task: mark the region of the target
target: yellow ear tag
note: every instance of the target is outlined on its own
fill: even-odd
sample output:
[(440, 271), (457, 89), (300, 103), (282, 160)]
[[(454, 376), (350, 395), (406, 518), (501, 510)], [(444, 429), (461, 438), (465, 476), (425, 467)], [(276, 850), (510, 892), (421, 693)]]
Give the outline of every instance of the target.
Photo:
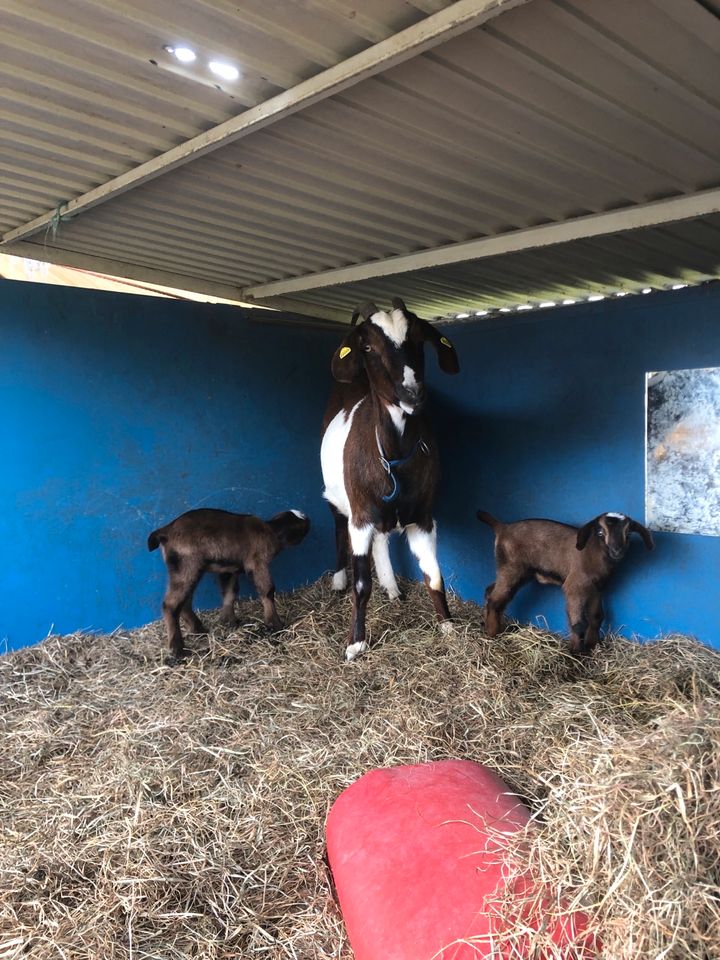
[(351, 353), (351, 348), (347, 346), (340, 348), (339, 355), (340, 359), (344, 359), (347, 355)]
[(448, 347), (452, 348), (452, 344), (451, 343), (448, 339), (443, 336), (443, 337), (440, 338), (440, 342), (444, 345)]

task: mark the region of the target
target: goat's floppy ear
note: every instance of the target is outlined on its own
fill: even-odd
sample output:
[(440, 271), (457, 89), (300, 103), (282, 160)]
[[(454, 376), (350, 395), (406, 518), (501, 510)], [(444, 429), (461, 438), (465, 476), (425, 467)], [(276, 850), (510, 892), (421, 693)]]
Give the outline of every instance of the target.
[(413, 324), (413, 333), (420, 339), (431, 344), (435, 350), (438, 357), (439, 366), (443, 372), (450, 374), (457, 374), (460, 368), (456, 351), (449, 339), (430, 323), (420, 318), (406, 308), (404, 301), (397, 297), (392, 300), (392, 307), (402, 311)]
[(341, 383), (349, 383), (355, 381), (361, 374), (364, 368), (363, 359), (361, 355), (359, 329), (354, 327), (334, 354), (331, 363), (332, 376)]
[(629, 531), (636, 533), (641, 537), (647, 550), (653, 550), (655, 545), (650, 531), (644, 526), (631, 518), (629, 525)]
[(578, 530), (576, 542), (576, 548), (583, 551), (596, 527), (598, 518), (596, 517), (587, 523)]

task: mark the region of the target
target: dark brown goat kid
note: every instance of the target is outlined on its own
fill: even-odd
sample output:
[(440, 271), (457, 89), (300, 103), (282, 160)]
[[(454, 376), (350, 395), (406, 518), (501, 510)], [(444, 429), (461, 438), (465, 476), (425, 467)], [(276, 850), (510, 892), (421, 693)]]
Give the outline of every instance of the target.
[(162, 606), (170, 652), (180, 658), (185, 651), (179, 623), (181, 616), (193, 634), (206, 633), (202, 622), (192, 608), (193, 594), (203, 574), (207, 572), (217, 573), (223, 603), (221, 617), (224, 622), (233, 625), (237, 622), (234, 611), (239, 575), (245, 573), (252, 579), (263, 606), (265, 625), (272, 630), (280, 629), (282, 625), (275, 606), (275, 589), (270, 569), (271, 560), (285, 547), (299, 544), (309, 531), (310, 521), (303, 513), (293, 510), (279, 513), (266, 522), (250, 514), (239, 514), (217, 509), (196, 509), (183, 514), (165, 526), (153, 531), (148, 537), (148, 549), (152, 551), (160, 547), (168, 570), (168, 585)]
[(352, 554), (353, 618), (345, 656), (349, 661), (366, 650), (365, 613), (371, 589), (370, 551), (379, 581), (392, 600), (400, 596), (387, 548), (390, 533), (405, 530), (411, 550), (417, 559), (439, 620), (447, 627), (450, 618), (444, 586), (436, 554), (436, 526), (432, 512), (438, 485), (439, 461), (435, 437), (425, 414), (424, 344), (434, 347), (440, 368), (449, 375), (459, 372), (458, 357), (449, 339), (429, 323), (408, 310), (402, 300), (394, 298), (390, 313), (370, 303), (353, 315), (353, 327), (333, 356), (331, 367), (336, 383), (324, 415), (321, 459), (326, 497), (335, 521), (337, 558), (332, 588), (342, 590), (347, 584), (348, 545)]
[(495, 537), (496, 580), (485, 590), (485, 627), (488, 637), (495, 637), (501, 630), (503, 612), (520, 587), (534, 579), (543, 584), (560, 585), (565, 593), (567, 614), (571, 630), (570, 646), (573, 653), (589, 652), (598, 642), (603, 613), (601, 594), (616, 566), (627, 552), (630, 533), (638, 533), (648, 550), (654, 549), (651, 533), (640, 523), (621, 513), (610, 512), (599, 515), (580, 528), (545, 519), (530, 519), (504, 524), (485, 511), (477, 511), (477, 518), (492, 527)]

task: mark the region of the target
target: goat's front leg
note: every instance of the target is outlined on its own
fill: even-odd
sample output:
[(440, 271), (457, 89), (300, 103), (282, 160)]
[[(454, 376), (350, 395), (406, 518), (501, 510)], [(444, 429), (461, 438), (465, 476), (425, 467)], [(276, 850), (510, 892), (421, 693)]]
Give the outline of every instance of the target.
[(235, 612), (234, 607), (235, 600), (237, 596), (238, 578), (238, 573), (220, 573), (218, 576), (218, 582), (222, 598), (222, 606), (220, 616), (220, 620), (228, 626), (236, 626), (238, 622)]
[(400, 592), (391, 563), (389, 552), (389, 534), (377, 532), (374, 537), (372, 545), (372, 554), (376, 573), (380, 584), (386, 592), (390, 600), (397, 600), (400, 596)]
[(280, 630), (283, 625), (278, 615), (275, 603), (275, 587), (268, 564), (258, 563), (251, 569), (246, 567), (246, 571), (251, 577), (258, 595), (262, 603), (265, 625), (271, 630)]
[(417, 524), (410, 524), (406, 530), (410, 549), (418, 561), (421, 570), (424, 575), (424, 581), (432, 600), (435, 611), (444, 631), (449, 632), (452, 628), (443, 579), (437, 560), (436, 551), (437, 528), (435, 522), (431, 521), (430, 529), (425, 529)]
[(350, 634), (346, 651), (346, 660), (351, 661), (369, 648), (366, 639), (366, 610), (372, 587), (372, 583), (369, 553), (375, 531), (372, 525), (357, 527), (350, 521), (349, 526), (349, 533), (352, 552), (353, 594), (353, 616)]
[(602, 599), (600, 593), (593, 593), (587, 604), (588, 627), (585, 637), (585, 649), (589, 652), (599, 643), (600, 637), (600, 627), (604, 616), (602, 603)]
[[(597, 632), (591, 628), (590, 617), (590, 609), (592, 605), (592, 595), (585, 589), (576, 588), (571, 584), (566, 583), (565, 588), (567, 615), (571, 630), (570, 643), (570, 649), (573, 654), (582, 654), (588, 652), (591, 648), (589, 641), (592, 641)], [(595, 639), (593, 645), (598, 641)]]

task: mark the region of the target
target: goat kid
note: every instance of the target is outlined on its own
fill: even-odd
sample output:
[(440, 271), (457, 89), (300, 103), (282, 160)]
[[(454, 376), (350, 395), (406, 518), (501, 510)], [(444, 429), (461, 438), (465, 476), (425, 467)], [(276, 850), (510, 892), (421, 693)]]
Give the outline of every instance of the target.
[(262, 602), (265, 625), (274, 631), (283, 627), (274, 600), (275, 589), (270, 570), (270, 562), (284, 547), (298, 545), (309, 531), (310, 522), (306, 515), (296, 510), (279, 513), (266, 522), (250, 514), (239, 514), (217, 509), (196, 509), (183, 514), (165, 526), (153, 531), (148, 537), (148, 549), (152, 551), (160, 547), (168, 572), (168, 584), (162, 607), (170, 651), (176, 658), (184, 655), (183, 639), (179, 623), (181, 616), (193, 634), (206, 633), (204, 625), (192, 608), (193, 594), (204, 572), (217, 573), (222, 599), (221, 619), (230, 626), (237, 623), (234, 611), (239, 575), (245, 572), (251, 579)]
[(409, 312), (401, 299), (395, 298), (389, 313), (370, 303), (353, 315), (353, 329), (333, 355), (331, 367), (336, 383), (325, 412), (321, 452), (324, 492), (335, 521), (337, 559), (332, 588), (342, 591), (347, 585), (348, 545), (352, 551), (353, 615), (346, 656), (349, 661), (367, 649), (365, 619), (372, 583), (369, 556), (371, 549), (378, 579), (392, 600), (400, 594), (389, 557), (388, 534), (403, 529), (422, 572), (439, 621), (450, 621), (443, 581), (436, 556), (436, 526), (432, 513), (439, 477), (437, 444), (423, 412), (426, 395), (424, 380), (424, 346), (427, 341), (435, 348), (441, 370), (452, 375), (460, 371), (455, 349), (447, 338), (426, 321)]
[(571, 630), (570, 648), (573, 653), (589, 652), (598, 642), (603, 613), (601, 594), (617, 565), (628, 549), (630, 533), (638, 533), (648, 550), (655, 548), (652, 536), (642, 524), (621, 513), (611, 512), (600, 514), (580, 528), (545, 519), (530, 519), (504, 524), (487, 512), (477, 511), (477, 518), (491, 527), (495, 535), (496, 580), (485, 591), (485, 630), (488, 637), (495, 637), (501, 630), (503, 612), (520, 587), (533, 579), (543, 584), (561, 585), (565, 596), (567, 615)]

